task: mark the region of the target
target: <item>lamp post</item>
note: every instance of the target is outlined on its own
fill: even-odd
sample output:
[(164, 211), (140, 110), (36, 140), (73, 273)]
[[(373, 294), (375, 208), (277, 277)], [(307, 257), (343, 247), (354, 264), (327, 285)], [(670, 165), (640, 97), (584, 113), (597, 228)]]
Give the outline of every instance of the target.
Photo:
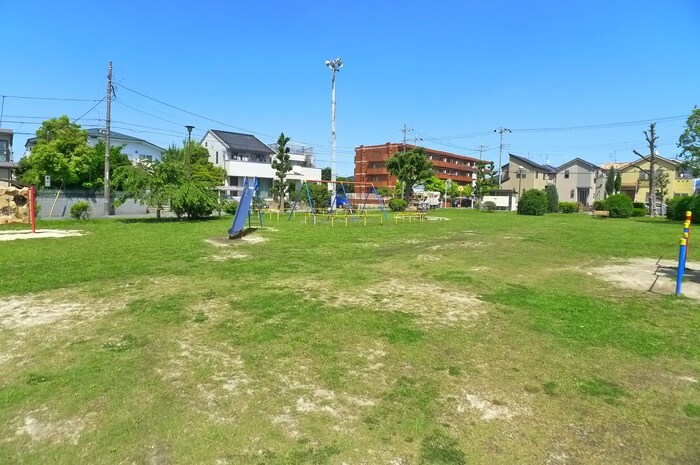
[(190, 179), (191, 175), (190, 163), (191, 139), (191, 133), (195, 126), (190, 125), (186, 125), (186, 130), (187, 128), (188, 134), (187, 147), (185, 153), (185, 165), (187, 178)]
[(336, 140), (335, 117), (336, 110), (335, 83), (336, 74), (343, 66), (342, 58), (337, 58), (332, 60), (328, 60), (325, 62), (326, 66), (330, 68), (332, 72), (332, 87), (331, 116), (331, 182), (330, 186), (331, 190), (331, 211), (335, 205), (336, 189), (335, 185), (337, 177), (336, 166)]
[(521, 195), (521, 185), (523, 174), (525, 171), (523, 167), (521, 166), (520, 166), (517, 172), (518, 174), (519, 183), (518, 184), (518, 199), (520, 199)]

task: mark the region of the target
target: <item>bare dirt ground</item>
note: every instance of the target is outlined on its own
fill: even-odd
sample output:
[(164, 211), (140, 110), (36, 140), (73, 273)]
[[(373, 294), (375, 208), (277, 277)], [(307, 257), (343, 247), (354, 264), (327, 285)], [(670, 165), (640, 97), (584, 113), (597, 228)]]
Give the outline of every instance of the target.
[(25, 239), (57, 238), (82, 236), (85, 232), (78, 230), (68, 230), (47, 229), (43, 230), (36, 230), (35, 234), (28, 230), (20, 230), (0, 231), (0, 241), (5, 241)]
[[(592, 269), (588, 273), (596, 276), (621, 288), (666, 295), (675, 293), (677, 268), (677, 261), (645, 258), (640, 258), (627, 261), (622, 261), (602, 267)], [(700, 262), (687, 262), (682, 287), (682, 295), (694, 299), (700, 300)]]

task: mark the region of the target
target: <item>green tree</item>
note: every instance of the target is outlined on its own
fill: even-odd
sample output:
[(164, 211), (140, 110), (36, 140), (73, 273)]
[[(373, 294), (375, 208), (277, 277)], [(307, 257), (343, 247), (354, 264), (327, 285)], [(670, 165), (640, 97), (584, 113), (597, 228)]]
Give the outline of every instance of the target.
[(680, 155), (684, 159), (683, 168), (690, 170), (694, 176), (700, 176), (700, 109), (696, 105), (686, 122), (686, 128), (679, 138), (678, 148), (682, 149)]
[(660, 197), (662, 202), (663, 202), (669, 192), (668, 189), (670, 182), (668, 174), (664, 171), (660, 170), (655, 172), (656, 179), (655, 186), (657, 197)]
[(621, 191), (622, 180), (621, 177), (621, 173), (618, 171), (615, 178), (614, 184), (614, 188), (615, 194), (619, 194)]
[(71, 122), (67, 116), (45, 120), (36, 132), (36, 143), (31, 152), (21, 164), (19, 178), (23, 183), (42, 185), (44, 176), (50, 176), (53, 184), (62, 185), (66, 187), (80, 187), (82, 178), (90, 171), (90, 160), (92, 151), (87, 142), (87, 132), (81, 129), (80, 125)]
[(286, 146), (290, 139), (290, 138), (281, 133), (277, 141), (277, 150), (271, 166), (275, 170), (276, 178), (273, 182), (272, 193), (278, 196), (279, 200), (279, 210), (284, 212), (284, 201), (288, 186), (285, 180), (288, 172), (292, 170), (292, 165), (290, 157), (290, 148)]
[(332, 180), (331, 179), (331, 169), (330, 167), (326, 167), (321, 169), (321, 180), (328, 181)]
[(445, 181), (441, 179), (434, 175), (424, 181), (423, 184), (426, 191), (434, 191), (443, 193), (445, 190)]
[(329, 206), (329, 202), (331, 197), (331, 194), (326, 184), (320, 183), (317, 184), (313, 183), (306, 183), (309, 189), (309, 193), (313, 207), (314, 211), (318, 212), (323, 211)]
[[(105, 142), (99, 140), (96, 145), (92, 147), (90, 152), (86, 170), (81, 174), (79, 182), (82, 187), (88, 189), (97, 191), (103, 189), (104, 185), (105, 144)], [(120, 151), (124, 146), (110, 146), (110, 179), (120, 166), (132, 165), (130, 159)]]
[(558, 194), (555, 186), (550, 184), (545, 187), (545, 191), (547, 198), (547, 211), (551, 213), (555, 213), (559, 211), (559, 203)]
[(476, 164), (477, 171), (476, 172), (476, 181), (473, 190), (473, 194), (478, 202), (480, 203), (483, 197), (498, 187), (498, 181), (495, 175), (493, 162), (479, 161)]
[(615, 188), (615, 171), (613, 167), (611, 166), (607, 173), (605, 187), (605, 191), (606, 197), (611, 195), (614, 194)]
[(405, 185), (403, 193), (404, 199), (408, 201), (415, 185), (428, 179), (433, 175), (433, 167), (425, 154), (422, 147), (415, 147), (409, 151), (396, 153), (386, 160), (385, 165), (387, 169), (397, 180)]

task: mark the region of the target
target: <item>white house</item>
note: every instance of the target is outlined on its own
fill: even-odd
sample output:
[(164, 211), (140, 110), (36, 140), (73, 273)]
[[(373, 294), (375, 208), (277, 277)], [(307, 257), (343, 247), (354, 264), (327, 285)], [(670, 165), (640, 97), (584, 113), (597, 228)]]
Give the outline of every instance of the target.
[(13, 177), (13, 171), (16, 167), (16, 163), (13, 163), (12, 154), (13, 132), (11, 129), (0, 129), (0, 187), (8, 186)]
[[(239, 197), (246, 177), (250, 178), (258, 177), (261, 196), (268, 199), (272, 197), (271, 191), (275, 177), (275, 171), (271, 165), (275, 151), (252, 135), (219, 130), (209, 130), (201, 141), (201, 145), (208, 149), (210, 162), (225, 169), (226, 173), (225, 184), (219, 189), (224, 192), (235, 197)], [(301, 149), (294, 145), (290, 151), (290, 157), (292, 164), (292, 171), (287, 174), (287, 179), (296, 181), (299, 186), (303, 180), (321, 180), (321, 169), (313, 167), (313, 152), (309, 148)]]
[[(121, 153), (127, 156), (132, 162), (145, 160), (152, 161), (161, 160), (164, 149), (153, 144), (145, 140), (119, 133), (114, 131), (110, 131), (110, 144), (112, 147), (117, 146), (122, 146)], [(100, 141), (105, 142), (105, 129), (97, 128), (91, 128), (86, 130), (88, 134), (88, 144), (94, 147)], [(36, 137), (28, 139), (25, 145), (25, 156), (28, 155), (36, 144)]]
[(601, 180), (605, 178), (605, 172), (599, 167), (580, 158), (575, 158), (556, 168), (556, 187), (559, 201), (576, 202), (584, 206), (589, 206), (597, 199), (595, 195), (596, 191), (600, 184)]

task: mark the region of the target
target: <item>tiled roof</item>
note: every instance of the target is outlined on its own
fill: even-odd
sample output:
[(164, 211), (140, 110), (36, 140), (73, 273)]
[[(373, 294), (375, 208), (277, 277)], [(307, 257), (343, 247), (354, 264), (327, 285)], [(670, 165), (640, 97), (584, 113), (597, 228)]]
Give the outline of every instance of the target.
[(219, 130), (209, 130), (225, 144), (228, 149), (237, 152), (246, 152), (266, 155), (275, 153), (273, 150), (253, 135), (245, 134)]
[(544, 173), (548, 173), (555, 174), (557, 169), (549, 165), (542, 165), (535, 162), (526, 158), (518, 156), (514, 154), (510, 153), (509, 155), (510, 159), (512, 159), (521, 163), (529, 164), (531, 166), (535, 168), (535, 169)]

